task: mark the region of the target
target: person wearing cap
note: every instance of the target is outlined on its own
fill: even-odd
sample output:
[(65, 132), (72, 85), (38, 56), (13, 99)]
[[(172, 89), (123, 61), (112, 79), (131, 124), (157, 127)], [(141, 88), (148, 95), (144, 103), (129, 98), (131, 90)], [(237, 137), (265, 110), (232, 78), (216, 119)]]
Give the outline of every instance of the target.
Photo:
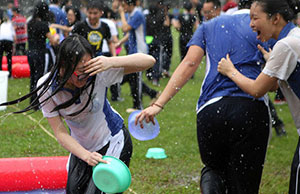
[(261, 65), (264, 63), (262, 55), (257, 48), (257, 44), (264, 44), (256, 39), (257, 34), (249, 27), (250, 22), (249, 9), (241, 9), (250, 7), (251, 3), (250, 1), (246, 4), (240, 5), (240, 10), (233, 15), (225, 15), (217, 17), (200, 25), (187, 46), (188, 50), (187, 54), (174, 72), (167, 85), (158, 99), (153, 105), (143, 110), (136, 118), (136, 124), (143, 124), (144, 119), (148, 122), (154, 122), (154, 116), (160, 113), (163, 108), (187, 82), (197, 70), (201, 62), (204, 55), (206, 55), (206, 73), (202, 84), (200, 96), (197, 105), (197, 132), (198, 146), (204, 167), (201, 172), (200, 186), (202, 194), (209, 194), (213, 193), (222, 194), (226, 193), (235, 194), (251, 194), (258, 193), (260, 184), (267, 147), (270, 129), (269, 127), (270, 121), (269, 117), (268, 106), (263, 97), (257, 99), (244, 92), (229, 78), (224, 76), (217, 71), (218, 63), (227, 53), (230, 53), (231, 59), (239, 70), (241, 71), (248, 77), (256, 78), (261, 71)]

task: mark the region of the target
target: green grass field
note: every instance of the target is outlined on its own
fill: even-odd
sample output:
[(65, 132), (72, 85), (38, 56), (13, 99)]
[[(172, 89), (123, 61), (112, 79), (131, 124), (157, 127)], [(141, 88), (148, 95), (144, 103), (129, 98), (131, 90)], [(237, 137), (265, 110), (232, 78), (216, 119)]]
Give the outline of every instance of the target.
[[(205, 68), (204, 62), (196, 73), (194, 79), (190, 80), (184, 88), (168, 103), (163, 111), (157, 116), (161, 129), (159, 136), (153, 140), (147, 141), (140, 141), (133, 139), (134, 149), (130, 168), (132, 175), (132, 183), (129, 189), (124, 193), (135, 193), (139, 194), (148, 193), (200, 193), (199, 181), (200, 179), (200, 172), (203, 165), (200, 159), (196, 136), (196, 116), (195, 109)], [(11, 114), (12, 111), (18, 110), (23, 108), (29, 103), (27, 101), (21, 104), (9, 107), (4, 111), (0, 111), (0, 158), (19, 157), (50, 156), (65, 156), (69, 153), (63, 149), (53, 137), (53, 133), (45, 118), (44, 119), (40, 111), (30, 114)], [(279, 115), (283, 120), (286, 126), (287, 136), (283, 137), (278, 137), (274, 134), (269, 143), (267, 155), (262, 179), (260, 193), (265, 194), (277, 194), (288, 193), (290, 166), (295, 148), (297, 143), (298, 136), (287, 105), (276, 106)], [(8, 100), (13, 100), (25, 94), (29, 91), (29, 79), (10, 79), (8, 87)], [(111, 102), (112, 106), (122, 115), (126, 123), (129, 115), (125, 110), (132, 106), (132, 99), (130, 95), (128, 83), (122, 86), (122, 96), (126, 100), (123, 102)], [(160, 147), (165, 149), (168, 158), (160, 160), (148, 159), (145, 156), (147, 149), (152, 147)], [(173, 71), (179, 63), (178, 44), (177, 34), (175, 31), (174, 36), (174, 49), (171, 67)], [(158, 90), (163, 90), (168, 80), (162, 78), (160, 87), (154, 87), (149, 82), (144, 79), (148, 85)], [(150, 100), (146, 95), (143, 100), (145, 107), (149, 104)], [(270, 94), (273, 100), (274, 94)]]

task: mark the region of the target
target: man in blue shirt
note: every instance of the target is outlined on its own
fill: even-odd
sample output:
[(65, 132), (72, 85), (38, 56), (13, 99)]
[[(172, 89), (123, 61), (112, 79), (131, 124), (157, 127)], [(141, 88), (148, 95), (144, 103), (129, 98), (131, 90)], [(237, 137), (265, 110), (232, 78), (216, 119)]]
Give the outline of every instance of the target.
[[(121, 0), (122, 4), (119, 8), (119, 12), (121, 17), (122, 27), (122, 31), (125, 33), (129, 33), (129, 36), (125, 36), (129, 39), (128, 40), (128, 54), (141, 53), (148, 53), (148, 47), (145, 40), (146, 30), (146, 23), (145, 18), (143, 14), (136, 6), (136, 0)], [(147, 93), (153, 100), (158, 94), (158, 92), (148, 87), (142, 80), (142, 71), (137, 73), (129, 74), (124, 77), (123, 82), (129, 82), (131, 90), (131, 93), (133, 97), (133, 107), (126, 110), (127, 112), (131, 112), (137, 109), (142, 109), (142, 93)], [(128, 13), (128, 21), (125, 16), (125, 12)], [(127, 40), (124, 38), (122, 42), (126, 42)]]
[[(256, 39), (257, 34), (253, 32), (249, 25), (250, 24), (249, 9), (239, 10), (235, 15), (228, 15), (220, 16), (202, 24), (194, 34), (188, 45), (189, 49), (186, 56), (174, 72), (168, 84), (159, 98), (152, 106), (142, 111), (137, 117), (136, 122), (142, 123), (145, 118), (147, 122), (153, 121), (154, 116), (158, 114), (166, 103), (178, 92), (191, 77), (197, 69), (202, 60), (203, 56), (206, 55), (206, 73), (202, 84), (200, 96), (197, 105), (197, 134), (198, 142), (201, 158), (205, 166), (202, 170), (200, 185), (203, 194), (219, 193), (242, 194), (257, 194), (259, 189), (270, 129), (269, 126), (269, 119), (268, 108), (263, 98), (256, 99), (245, 93), (233, 82), (229, 78), (222, 75), (217, 71), (218, 62), (229, 53), (232, 61), (238, 70), (248, 77), (255, 79), (261, 71), (261, 64), (264, 63), (261, 53), (257, 50), (257, 44), (263, 44)], [(239, 4), (249, 8), (251, 4), (250, 0), (241, 0)]]
[[(67, 17), (65, 13), (66, 12), (63, 12), (59, 5), (60, 5), (60, 0), (51, 0), (51, 4), (49, 5), (49, 9), (55, 16), (55, 23), (58, 24), (63, 25), (67, 25), (68, 21), (67, 22)], [(58, 28), (57, 30), (59, 34), (60, 33), (61, 36), (62, 34)]]

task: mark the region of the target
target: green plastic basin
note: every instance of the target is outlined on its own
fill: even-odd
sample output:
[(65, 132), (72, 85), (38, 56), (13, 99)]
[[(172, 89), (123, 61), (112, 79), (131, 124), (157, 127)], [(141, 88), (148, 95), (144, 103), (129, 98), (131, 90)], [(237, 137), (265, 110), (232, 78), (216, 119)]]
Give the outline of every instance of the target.
[(128, 167), (127, 168), (126, 164), (119, 159), (111, 156), (103, 156), (103, 159), (109, 162), (109, 164), (104, 163), (100, 163), (93, 168), (93, 181), (97, 188), (106, 193), (118, 193), (123, 192), (128, 189), (131, 183), (131, 174)]

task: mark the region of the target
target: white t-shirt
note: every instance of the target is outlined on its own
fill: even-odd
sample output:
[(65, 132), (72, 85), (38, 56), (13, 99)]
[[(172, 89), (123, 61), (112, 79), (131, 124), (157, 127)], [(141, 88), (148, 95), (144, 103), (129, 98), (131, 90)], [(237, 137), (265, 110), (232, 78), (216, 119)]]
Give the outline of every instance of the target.
[(0, 40), (5, 40), (14, 41), (15, 31), (13, 26), (11, 22), (9, 21), (5, 22), (3, 22), (0, 26)]
[[(68, 115), (82, 109), (85, 105), (88, 99), (88, 95), (91, 89), (91, 85), (80, 97), (80, 102), (75, 103), (68, 108), (57, 111), (51, 112), (55, 107), (72, 98), (72, 93), (66, 89), (60, 91), (44, 103), (42, 105), (42, 112), (44, 116), (48, 118), (58, 116), (60, 116), (64, 118), (71, 132), (71, 136), (77, 140), (79, 144), (89, 151), (97, 151), (107, 144), (113, 136), (117, 134), (122, 129), (123, 123), (123, 118), (111, 107), (106, 98), (107, 88), (111, 85), (122, 81), (124, 70), (123, 68), (114, 68), (97, 74), (95, 84), (94, 91), (92, 95), (92, 101), (84, 111), (77, 115), (72, 117)], [(40, 102), (48, 97), (55, 87), (53, 83), (49, 90), (41, 97)], [(49, 75), (49, 73), (39, 79), (38, 84), (39, 85), (43, 83)]]
[(275, 77), (279, 79), (279, 85), (287, 101), (293, 118), (299, 133), (300, 129), (300, 99), (296, 95), (292, 88), (287, 81), (296, 68), (297, 64), (300, 60), (300, 29), (297, 27), (291, 30), (286, 37), (278, 41), (275, 45), (269, 59), (266, 64), (265, 68), (263, 69), (263, 73), (272, 77)]
[[(108, 24), (110, 30), (111, 36), (117, 36), (118, 34), (117, 28), (115, 23), (109, 19), (105, 18), (100, 18), (101, 22), (103, 22), (107, 24)], [(106, 40), (107, 39), (103, 39), (102, 52), (103, 53), (110, 52), (109, 49), (108, 44)]]

